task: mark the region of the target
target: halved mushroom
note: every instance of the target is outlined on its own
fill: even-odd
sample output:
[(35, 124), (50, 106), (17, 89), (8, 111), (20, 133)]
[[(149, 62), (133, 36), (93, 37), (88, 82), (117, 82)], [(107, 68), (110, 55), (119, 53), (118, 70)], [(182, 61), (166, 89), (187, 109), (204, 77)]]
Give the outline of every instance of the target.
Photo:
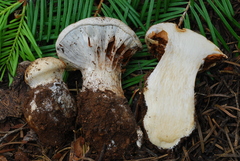
[(46, 57), (37, 59), (31, 63), (28, 67), (25, 72), (25, 81), (31, 88), (28, 92), (25, 100), (23, 100), (24, 114), (25, 118), (29, 125), (38, 135), (40, 141), (45, 145), (58, 146), (65, 142), (67, 137), (66, 136), (72, 129), (76, 114), (76, 106), (75, 102), (62, 78), (64, 70), (66, 66), (65, 63), (58, 59), (51, 57)]
[(211, 63), (228, 57), (222, 53), (217, 46), (201, 35), (188, 29), (179, 29), (174, 23), (161, 23), (151, 27), (146, 33), (145, 40), (150, 52), (155, 54), (160, 60), (158, 64), (147, 80), (144, 92), (145, 101), (148, 108), (143, 122), (150, 141), (160, 148), (170, 149), (177, 145), (181, 138), (189, 136), (195, 127), (194, 114), (194, 88), (196, 75), (201, 65), (205, 66), (204, 68), (210, 67)]
[(81, 70), (83, 82), (81, 92), (78, 98), (78, 123), (82, 125), (84, 137), (98, 153), (105, 152), (105, 158), (117, 158), (121, 157), (129, 144), (137, 138), (136, 129), (136, 123), (123, 92), (121, 85), (121, 67), (127, 63), (129, 59), (137, 50), (141, 48), (141, 43), (133, 31), (126, 25), (117, 19), (105, 17), (95, 17), (93, 18), (87, 18), (70, 25), (62, 31), (57, 40), (56, 44), (56, 48), (58, 56), (62, 60), (71, 68), (75, 68)]

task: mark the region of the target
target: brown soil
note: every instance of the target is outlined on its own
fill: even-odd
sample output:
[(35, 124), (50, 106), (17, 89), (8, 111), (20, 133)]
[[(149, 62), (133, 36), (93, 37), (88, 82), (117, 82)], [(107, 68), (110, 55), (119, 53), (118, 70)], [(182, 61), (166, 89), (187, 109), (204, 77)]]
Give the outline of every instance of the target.
[(158, 33), (153, 32), (148, 35), (148, 38), (154, 41), (156, 44), (148, 42), (150, 43), (148, 43), (149, 47), (149, 52), (155, 57), (156, 57), (159, 61), (165, 52), (165, 49), (166, 45), (168, 42), (167, 32), (164, 31), (164, 30)]
[(135, 142), (137, 138), (136, 131), (136, 123), (127, 101), (124, 97), (118, 97), (110, 91), (104, 91), (106, 92), (98, 91), (94, 92), (90, 90), (86, 90), (85, 92), (81, 92), (78, 97), (78, 115), (79, 117), (77, 123), (82, 125), (82, 130), (83, 136), (86, 141), (90, 143), (90, 148), (92, 148), (92, 151), (96, 151), (97, 154), (89, 154), (88, 156), (93, 159), (95, 158), (107, 160), (112, 159), (118, 159), (122, 158), (125, 152), (129, 145)]
[(4, 120), (7, 117), (20, 117), (22, 114), (22, 110), (20, 106), (20, 101), (16, 92), (11, 92), (11, 90), (6, 90), (0, 89), (0, 111), (1, 115), (0, 116), (0, 120)]
[(21, 100), (25, 99), (23, 93), (27, 93), (26, 92), (28, 88), (24, 81), (24, 73), (26, 69), (30, 63), (29, 61), (25, 61), (20, 63), (19, 63), (17, 71), (17, 75), (16, 75), (12, 84), (10, 88), (9, 89), (7, 85), (5, 86), (1, 86), (0, 91), (0, 120), (4, 120), (7, 117), (21, 117), (22, 113)]

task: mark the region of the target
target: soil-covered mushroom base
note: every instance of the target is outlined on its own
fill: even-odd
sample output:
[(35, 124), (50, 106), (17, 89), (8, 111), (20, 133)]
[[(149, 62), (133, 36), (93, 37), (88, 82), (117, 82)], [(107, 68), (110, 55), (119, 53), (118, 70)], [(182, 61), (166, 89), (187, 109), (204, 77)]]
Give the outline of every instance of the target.
[(67, 141), (67, 134), (73, 130), (73, 124), (75, 120), (75, 111), (74, 106), (75, 102), (69, 97), (67, 105), (66, 104), (65, 95), (70, 95), (69, 91), (65, 89), (64, 85), (60, 84), (56, 84), (56, 89), (59, 92), (54, 93), (51, 88), (53, 88), (53, 84), (49, 84), (45, 86), (39, 86), (33, 90), (30, 90), (23, 104), (24, 109), (24, 115), (30, 127), (38, 134), (40, 141), (44, 144), (52, 146), (58, 146)]
[(137, 138), (136, 131), (136, 123), (132, 113), (128, 105), (127, 100), (123, 97), (117, 97), (113, 92), (109, 91), (104, 92), (100, 91), (94, 92), (90, 90), (85, 91), (80, 93), (78, 97), (78, 123), (81, 124), (84, 137), (86, 141), (90, 143), (90, 147), (97, 152), (98, 157), (102, 157), (106, 159), (121, 158), (129, 145), (134, 144)]

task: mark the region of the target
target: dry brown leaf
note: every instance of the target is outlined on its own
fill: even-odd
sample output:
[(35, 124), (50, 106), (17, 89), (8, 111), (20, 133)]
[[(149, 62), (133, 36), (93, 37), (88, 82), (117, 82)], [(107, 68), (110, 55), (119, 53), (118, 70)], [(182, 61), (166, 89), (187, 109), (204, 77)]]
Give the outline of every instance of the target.
[(75, 161), (79, 160), (79, 159), (84, 157), (85, 155), (89, 150), (89, 146), (85, 143), (85, 139), (83, 137), (79, 137), (78, 139), (72, 142), (71, 147), (69, 161)]
[(7, 161), (7, 160), (4, 156), (0, 156), (0, 161)]

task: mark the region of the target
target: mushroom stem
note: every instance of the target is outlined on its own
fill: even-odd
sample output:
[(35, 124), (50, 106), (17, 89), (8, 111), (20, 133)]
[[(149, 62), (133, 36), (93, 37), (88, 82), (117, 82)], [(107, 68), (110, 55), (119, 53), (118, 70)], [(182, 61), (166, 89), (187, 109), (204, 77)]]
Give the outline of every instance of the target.
[[(194, 88), (196, 76), (199, 69), (205, 62), (214, 62), (227, 57), (220, 51), (218, 47), (204, 37), (188, 29), (179, 29), (175, 24), (169, 23), (161, 23), (151, 27), (146, 34), (146, 42), (149, 48), (150, 52), (162, 56), (158, 64), (147, 80), (144, 92), (145, 101), (148, 108), (143, 122), (150, 141), (160, 148), (170, 149), (179, 143), (180, 139), (184, 137), (189, 136), (195, 127), (194, 114)], [(211, 58), (216, 60), (207, 61)], [(154, 42), (159, 40), (159, 44)], [(210, 63), (206, 64), (210, 67)]]
[(87, 70), (89, 69), (83, 70), (81, 70), (82, 74), (83, 82), (82, 87), (82, 91), (86, 91), (86, 89), (90, 89), (96, 92), (97, 90), (104, 91), (108, 90), (113, 92), (114, 93), (119, 96), (123, 96), (123, 91), (121, 85), (121, 71), (115, 70), (109, 69), (111, 70), (103, 70), (99, 68), (101, 67), (96, 67), (95, 69)]

